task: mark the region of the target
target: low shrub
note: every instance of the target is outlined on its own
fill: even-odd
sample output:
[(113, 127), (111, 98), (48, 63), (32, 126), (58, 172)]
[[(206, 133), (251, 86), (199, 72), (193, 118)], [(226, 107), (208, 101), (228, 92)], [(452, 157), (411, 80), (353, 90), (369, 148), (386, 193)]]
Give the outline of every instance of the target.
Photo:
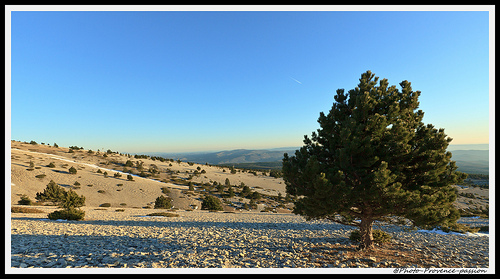
[(48, 214), (48, 218), (52, 220), (62, 219), (69, 220), (83, 220), (86, 213), (82, 210), (74, 208), (70, 208), (68, 209), (59, 210)]
[(30, 198), (26, 195), (22, 195), (20, 200), (18, 202), (19, 205), (31, 205), (33, 203)]
[(220, 200), (216, 197), (211, 195), (205, 195), (205, 196), (202, 202), (202, 210), (220, 211), (223, 210), (222, 204)]
[(168, 209), (172, 207), (171, 200), (171, 198), (167, 197), (163, 196), (159, 196), (155, 201), (154, 209), (155, 208), (157, 208)]
[(104, 203), (100, 205), (98, 206), (100, 207), (111, 207), (111, 204), (109, 203)]
[(441, 226), (438, 228), (445, 232), (450, 232), (450, 231), (454, 232), (463, 233), (468, 232), (475, 233), (479, 231), (480, 229), (480, 227), (469, 227), (468, 225), (456, 223), (455, 224), (451, 224), (447, 226)]
[(479, 232), (489, 232), (489, 225), (485, 225), (487, 226), (481, 226), (477, 228), (479, 228)]
[[(391, 240), (391, 235), (381, 230), (377, 229), (372, 232), (374, 242), (380, 244), (388, 242)], [(354, 242), (359, 242), (361, 239), (360, 231), (358, 230), (352, 230), (350, 234), (349, 239)]]

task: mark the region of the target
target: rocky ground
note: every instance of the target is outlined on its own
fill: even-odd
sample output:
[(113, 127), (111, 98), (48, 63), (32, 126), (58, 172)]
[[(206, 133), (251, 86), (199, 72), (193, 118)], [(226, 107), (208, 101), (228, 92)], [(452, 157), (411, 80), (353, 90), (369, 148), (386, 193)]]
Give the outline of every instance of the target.
[[(179, 162), (160, 162), (145, 158), (138, 159), (117, 153), (99, 154), (80, 150), (70, 154), (67, 148), (12, 142), (11, 154), (11, 207), (42, 210), (42, 213), (11, 213), (10, 258), (6, 267), (17, 268), (192, 268), (312, 268), (329, 271), (333, 268), (394, 268), (402, 267), (443, 268), (490, 268), (489, 235), (472, 235), (442, 234), (414, 231), (398, 226), (380, 225), (382, 229), (392, 235), (392, 242), (380, 246), (373, 252), (361, 252), (356, 249), (357, 245), (349, 240), (349, 233), (356, 228), (328, 222), (307, 222), (304, 218), (290, 213), (291, 202), (276, 199), (279, 193), (283, 196), (285, 187), (282, 179), (240, 171), (232, 174), (228, 168)], [(17, 204), (23, 195), (35, 202), (35, 194), (42, 191), (52, 179), (64, 188), (71, 189), (86, 197), (85, 221), (54, 221), (46, 218), (57, 207), (37, 205), (26, 206)], [(456, 206), (469, 212), (483, 212), (489, 205), (489, 190), (477, 187), (460, 187)], [(207, 193), (218, 195), (214, 182), (224, 184), (227, 177), (236, 192), (236, 197), (224, 199), (224, 212), (211, 212), (200, 210), (201, 198)], [(173, 199), (176, 217), (145, 217), (150, 213), (167, 211), (153, 208), (154, 200), (161, 195), (167, 195)], [(124, 166), (129, 158), (136, 166), (140, 164), (150, 176), (146, 178), (135, 175), (132, 182), (124, 175), (116, 178), (114, 174), (125, 170)], [(249, 202), (248, 198), (240, 197), (242, 183), (263, 195), (255, 209), (245, 209), (244, 204)], [(459, 221), (473, 227), (488, 226), (488, 219), (463, 218)], [(188, 191), (187, 180), (195, 182), (195, 191)], [(78, 170), (77, 175), (69, 174), (68, 169), (73, 166)], [(127, 167), (132, 174), (140, 169)], [(100, 207), (106, 203), (111, 207)]]
[[(46, 219), (46, 213), (12, 213), (11, 226), (11, 268), (41, 267), (46, 268), (255, 268), (366, 268), (427, 267), (489, 268), (489, 236), (441, 234), (413, 231), (398, 226), (386, 225), (381, 228), (392, 235), (391, 243), (376, 247), (377, 251), (369, 253), (356, 251), (356, 245), (349, 240), (349, 232), (355, 228), (330, 222), (310, 221), (292, 214), (268, 213), (231, 213), (200, 211), (177, 211), (178, 217), (146, 217), (148, 213), (161, 211), (152, 209), (129, 209), (121, 210), (85, 207), (86, 221), (54, 221)], [(468, 222), (475, 226), (488, 225), (488, 220), (464, 218), (461, 222)], [(56, 208), (31, 206), (48, 212)]]

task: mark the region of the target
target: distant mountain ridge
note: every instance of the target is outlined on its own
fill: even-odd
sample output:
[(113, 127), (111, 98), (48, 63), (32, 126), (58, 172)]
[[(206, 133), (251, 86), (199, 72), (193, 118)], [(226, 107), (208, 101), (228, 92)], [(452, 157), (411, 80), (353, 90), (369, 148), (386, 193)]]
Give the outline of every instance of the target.
[[(150, 153), (150, 155), (160, 156), (168, 158), (178, 159), (185, 161), (202, 164), (207, 163), (213, 165), (243, 164), (267, 162), (281, 162), (283, 158), (283, 154), (287, 153), (292, 156), (300, 147), (283, 147), (285, 148), (262, 149), (240, 149), (202, 153), (186, 153), (182, 154), (164, 153)], [(452, 154), (452, 160), (456, 161), (459, 171), (468, 173), (489, 174), (489, 150), (451, 150)]]
[(156, 153), (153, 155), (178, 159), (185, 161), (202, 164), (208, 163), (214, 165), (222, 164), (243, 163), (268, 162), (282, 161), (284, 153), (294, 154), (299, 147), (295, 148), (291, 147), (290, 149), (285, 148), (271, 149), (258, 149), (254, 150), (242, 149), (231, 150), (214, 152), (202, 153), (169, 154), (167, 153)]

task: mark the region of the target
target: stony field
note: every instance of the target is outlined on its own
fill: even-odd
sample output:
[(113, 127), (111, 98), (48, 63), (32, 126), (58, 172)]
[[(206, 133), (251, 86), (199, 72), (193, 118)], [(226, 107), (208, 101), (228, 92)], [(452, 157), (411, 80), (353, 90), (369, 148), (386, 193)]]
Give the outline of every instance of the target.
[[(83, 207), (87, 218), (83, 221), (56, 221), (48, 220), (45, 213), (12, 213), (11, 226), (11, 268), (42, 267), (47, 268), (258, 268), (353, 268), (438, 267), (489, 268), (489, 236), (444, 234), (412, 231), (393, 225), (380, 226), (392, 235), (392, 242), (378, 247), (377, 251), (369, 254), (357, 251), (348, 237), (352, 227), (329, 222), (307, 221), (302, 217), (291, 214), (273, 213), (231, 213), (200, 211), (177, 211), (178, 217), (145, 217), (149, 213), (162, 211), (151, 209), (126, 209), (122, 212), (109, 208), (105, 210), (101, 208)], [(487, 225), (489, 220), (481, 219), (462, 218), (461, 222), (467, 222), (473, 226)], [(50, 212), (56, 208), (29, 206)]]

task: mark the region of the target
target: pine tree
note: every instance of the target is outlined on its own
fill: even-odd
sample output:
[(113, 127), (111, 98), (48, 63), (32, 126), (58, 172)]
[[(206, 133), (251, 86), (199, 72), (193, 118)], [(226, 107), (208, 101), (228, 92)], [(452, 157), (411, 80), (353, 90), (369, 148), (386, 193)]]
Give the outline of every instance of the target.
[(76, 174), (77, 172), (76, 168), (74, 168), (73, 166), (67, 171), (71, 174)]
[(411, 82), (405, 81), (400, 83), (401, 91), (394, 86), (389, 86), (387, 79), (382, 79), (377, 86), (378, 77), (368, 71), (362, 74), (359, 85), (345, 94), (343, 89), (337, 89), (332, 108), (327, 115), (321, 112), (318, 121), (321, 127), (310, 137), (304, 136), (304, 146), (295, 152), (295, 156), (284, 155), (283, 164), (283, 174), (288, 194), (299, 196), (295, 204), (294, 213), (306, 216), (309, 219), (327, 219), (344, 224), (359, 226), (361, 235), (360, 249), (373, 249), (372, 225), (375, 220), (386, 221), (391, 217), (402, 217), (412, 221), (415, 226), (430, 226), (455, 223), (459, 216), (458, 210), (452, 205), (456, 198), (456, 192), (452, 185), (461, 182), (467, 175), (456, 171), (457, 167), (451, 159), (452, 153), (445, 151), (452, 139), (447, 136), (442, 128), (437, 129), (431, 124), (426, 125), (422, 122), (424, 114), (422, 110), (418, 110), (420, 91), (412, 91)]
[(216, 197), (208, 194), (203, 198), (202, 205), (202, 210), (220, 211), (224, 209), (223, 208), (221, 201)]
[(155, 200), (155, 203), (154, 208), (170, 209), (172, 206), (172, 200), (170, 197), (166, 197), (162, 195)]
[(49, 219), (59, 219), (76, 220), (80, 220), (84, 218), (85, 212), (77, 208), (85, 205), (85, 197), (82, 195), (79, 196), (77, 193), (70, 189), (67, 193), (60, 185), (51, 180), (44, 190), (45, 191), (36, 193), (36, 199), (42, 201), (50, 201), (58, 205), (64, 210), (55, 211), (48, 214)]
[(52, 180), (51, 180), (44, 190), (43, 192), (37, 192), (36, 195), (36, 200), (43, 201), (49, 201), (55, 203), (57, 203), (64, 199), (65, 195), (65, 190), (59, 185)]

